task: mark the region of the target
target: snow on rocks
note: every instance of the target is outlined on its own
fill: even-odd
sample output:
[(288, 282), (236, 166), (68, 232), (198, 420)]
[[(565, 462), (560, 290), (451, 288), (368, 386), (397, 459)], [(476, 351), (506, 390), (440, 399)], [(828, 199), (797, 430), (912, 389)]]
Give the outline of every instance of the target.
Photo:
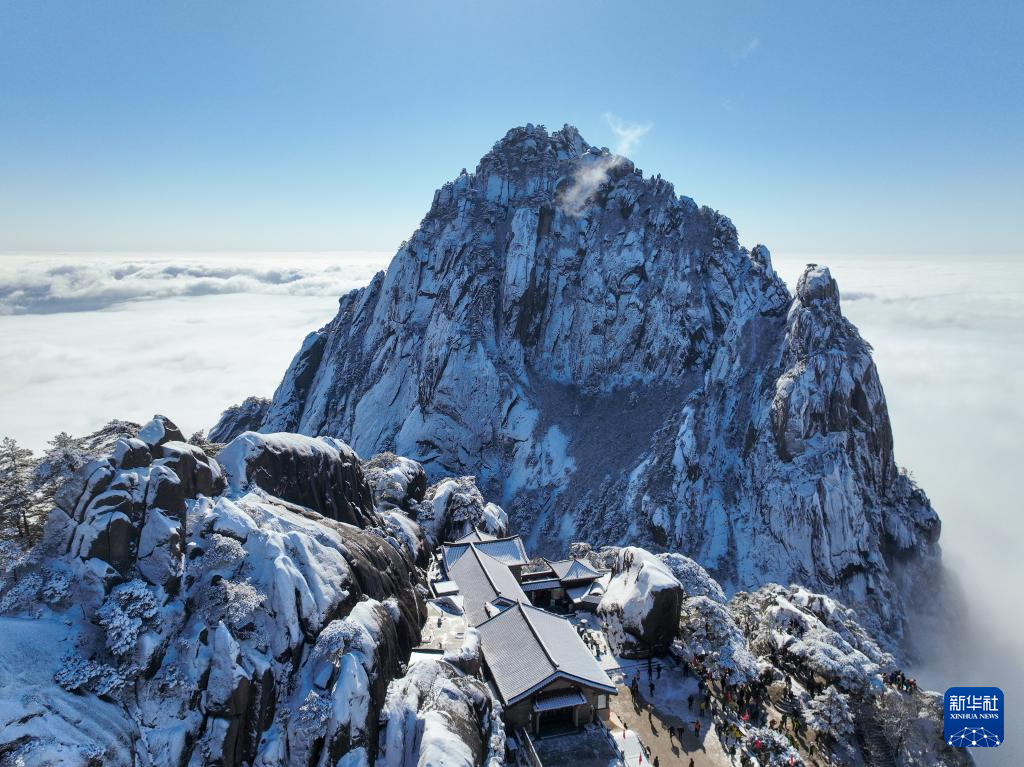
[(244, 432), (229, 443), (218, 455), (218, 462), (223, 466), (233, 492), (240, 494), (254, 484), (278, 498), (318, 512), (329, 518), (361, 527), (377, 523), (373, 510), (373, 496), (362, 472), (358, 455), (346, 443), (326, 437), (312, 438), (297, 434)]
[[(343, 296), (335, 319), (305, 339), (275, 394), (260, 429), (336, 435), (366, 456), (391, 450), (419, 461), (432, 482), (446, 475), (474, 475), (485, 494), (501, 503), (538, 553), (554, 556), (572, 539), (653, 546), (694, 557), (731, 592), (773, 582), (799, 582), (863, 610), (866, 619), (898, 640), (907, 596), (938, 567), (938, 520), (926, 497), (895, 465), (887, 405), (868, 346), (841, 313), (838, 288), (827, 268), (811, 265), (791, 296), (763, 244), (747, 251), (728, 217), (677, 194), (671, 184), (587, 144), (571, 125), (552, 133), (533, 125), (510, 130), (475, 168), (440, 188), (419, 228), (368, 286)], [(605, 171), (581, 193), (575, 180), (595, 167)]]
[(726, 600), (725, 594), (719, 583), (713, 579), (707, 571), (692, 559), (676, 553), (665, 553), (658, 556), (679, 582), (686, 597), (706, 597), (715, 602), (724, 604)]
[(680, 611), (683, 589), (669, 567), (660, 559), (646, 550), (634, 547), (627, 547), (620, 550), (612, 568), (612, 576), (597, 610), (603, 622), (611, 649), (615, 654), (625, 657), (646, 657), (648, 653), (660, 654), (666, 652), (678, 632)]
[(725, 605), (706, 596), (694, 596), (684, 600), (680, 614), (680, 638), (677, 643), (677, 654), (689, 661), (699, 657), (705, 667), (714, 669), (719, 676), (724, 676), (730, 684), (743, 684), (755, 680), (761, 672), (758, 661), (748, 647), (746, 639)]
[(258, 430), (264, 419), (271, 403), (269, 399), (255, 396), (250, 396), (241, 403), (231, 406), (224, 411), (217, 423), (209, 431), (207, 438), (214, 443), (227, 443), (244, 432)]
[(378, 767), (431, 767), (438, 764), (447, 767), (499, 767), (504, 764), (505, 738), (500, 705), (480, 679), (462, 669), (462, 664), (475, 651), (468, 645), (458, 657), (419, 660), (411, 666), (405, 677), (392, 682), (381, 715), (382, 721)]
[(474, 528), (501, 537), (508, 532), (508, 516), (502, 508), (485, 500), (473, 477), (445, 478), (426, 490), (418, 519), (426, 534), (435, 542), (454, 541), (472, 532)]
[(186, 442), (185, 437), (178, 427), (164, 415), (156, 415), (138, 430), (137, 438), (146, 444), (155, 447), (169, 441)]
[(417, 462), (389, 453), (382, 453), (363, 463), (362, 468), (372, 491), (376, 510), (382, 521), (383, 526), (393, 538), (407, 549), (418, 566), (426, 568), (431, 546), (418, 521), (422, 512), (427, 512), (424, 516), (433, 520), (432, 509), (422, 504), (427, 488), (426, 474)]
[(372, 489), (378, 510), (390, 508), (400, 509), (415, 520), (418, 504), (423, 501), (427, 488), (427, 478), (422, 466), (415, 461), (389, 453), (382, 453), (363, 463), (362, 468)]
[(770, 585), (750, 594), (738, 593), (729, 603), (736, 620), (744, 623), (750, 644), (762, 656), (771, 658), (782, 668), (800, 668), (803, 673), (821, 683), (833, 684), (843, 691), (864, 694), (882, 687), (882, 674), (895, 669), (895, 662), (859, 624), (854, 613), (829, 597), (812, 593), (802, 587)]
[[(111, 457), (84, 466), (63, 491), (35, 558), (0, 596), (1, 621), (67, 627), (47, 651), (56, 659), (46, 679), (35, 680), (35, 692), (56, 701), (27, 728), (11, 717), (0, 722), (0, 748), (31, 764), (55, 759), (67, 764), (202, 764), (284, 766), (328, 763), (371, 764), (378, 748), (378, 716), (391, 681), (403, 672), (425, 617), (419, 574), (410, 554), (380, 527), (350, 525), (297, 503), (304, 499), (332, 512), (347, 508), (354, 519), (376, 520), (371, 494), (355, 452), (339, 441), (272, 435), (245, 436), (226, 449), (228, 472), (198, 448), (176, 439), (167, 419), (156, 419), (143, 429), (145, 440), (118, 442)], [(319, 484), (313, 473), (325, 472), (335, 485)], [(2, 656), (14, 651), (4, 639)]]
[[(64, 685), (54, 684), (54, 675), (68, 668), (64, 657), (72, 633), (64, 621), (53, 618), (0, 617), (0, 691), (0, 762), (12, 765), (66, 765), (70, 767), (92, 767), (99, 764), (115, 767), (132, 767), (137, 763), (132, 754), (132, 745), (138, 737), (138, 726), (111, 700), (78, 693), (69, 673)], [(96, 664), (81, 658), (77, 675), (80, 680), (100, 672)]]

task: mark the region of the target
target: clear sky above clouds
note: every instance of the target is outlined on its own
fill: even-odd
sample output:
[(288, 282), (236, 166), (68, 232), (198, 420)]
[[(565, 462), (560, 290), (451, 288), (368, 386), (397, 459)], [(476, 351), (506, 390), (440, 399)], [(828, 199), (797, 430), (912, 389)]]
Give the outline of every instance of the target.
[(415, 228), (436, 187), (476, 161), (510, 127), (532, 121), (553, 128), (574, 122), (591, 143), (613, 147), (618, 141), (604, 114), (651, 128), (630, 151), (640, 167), (668, 178), (682, 192), (733, 216), (747, 245), (759, 241), (786, 252), (944, 255), (1017, 254), (1023, 239), (1024, 3), (906, 3), (380, 2), (146, 2), (6, 0), (0, 8), (0, 250), (391, 250)]

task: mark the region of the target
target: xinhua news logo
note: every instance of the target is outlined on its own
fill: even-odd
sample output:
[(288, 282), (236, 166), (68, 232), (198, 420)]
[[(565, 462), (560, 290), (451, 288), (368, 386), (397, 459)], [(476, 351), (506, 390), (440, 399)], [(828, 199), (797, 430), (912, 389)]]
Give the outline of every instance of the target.
[(954, 687), (947, 690), (944, 697), (944, 738), (948, 745), (956, 747), (996, 747), (1002, 744), (1004, 737), (1004, 694), (998, 687)]

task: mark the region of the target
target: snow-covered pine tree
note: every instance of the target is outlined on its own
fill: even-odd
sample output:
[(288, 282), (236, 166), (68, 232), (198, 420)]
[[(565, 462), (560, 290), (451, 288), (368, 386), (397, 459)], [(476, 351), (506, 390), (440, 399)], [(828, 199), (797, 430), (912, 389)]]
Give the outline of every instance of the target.
[(79, 469), (89, 461), (91, 456), (83, 449), (80, 439), (76, 439), (69, 433), (62, 431), (49, 440), (49, 447), (44, 453), (43, 459), (36, 465), (35, 476), (37, 487), (48, 497), (52, 497), (58, 488)]
[(830, 685), (812, 699), (808, 705), (805, 718), (808, 725), (819, 733), (827, 736), (834, 742), (842, 740), (851, 734), (854, 728), (854, 718), (850, 708), (848, 696), (842, 693), (835, 687)]
[(0, 512), (3, 522), (1, 534), (5, 536), (12, 534), (24, 545), (31, 545), (38, 536), (40, 526), (33, 495), (33, 480), (34, 464), (32, 451), (19, 445), (15, 439), (6, 436), (0, 443)]

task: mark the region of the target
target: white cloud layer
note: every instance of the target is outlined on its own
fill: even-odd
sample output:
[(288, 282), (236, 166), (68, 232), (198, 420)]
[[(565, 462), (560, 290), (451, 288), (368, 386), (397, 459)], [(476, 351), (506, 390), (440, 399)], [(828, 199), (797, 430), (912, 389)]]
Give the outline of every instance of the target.
[(77, 254), (65, 256), (0, 256), (0, 314), (32, 314), (98, 310), (129, 301), (151, 301), (177, 297), (193, 297), (209, 295), (252, 294), (304, 296), (339, 296), (354, 286), (365, 284), (376, 270), (384, 268), (391, 254), (361, 252), (338, 254), (176, 254), (132, 256), (109, 254)]
[(38, 451), (57, 430), (83, 434), (116, 417), (142, 421), (161, 411), (175, 420), (187, 432), (211, 427), (225, 407), (251, 394), (271, 395), (305, 334), (333, 318), (339, 295), (368, 282), (374, 273), (386, 267), (390, 254), (280, 255), (252, 256), (74, 256), (35, 258), (0, 256), (0, 398), (0, 435), (11, 435)]

